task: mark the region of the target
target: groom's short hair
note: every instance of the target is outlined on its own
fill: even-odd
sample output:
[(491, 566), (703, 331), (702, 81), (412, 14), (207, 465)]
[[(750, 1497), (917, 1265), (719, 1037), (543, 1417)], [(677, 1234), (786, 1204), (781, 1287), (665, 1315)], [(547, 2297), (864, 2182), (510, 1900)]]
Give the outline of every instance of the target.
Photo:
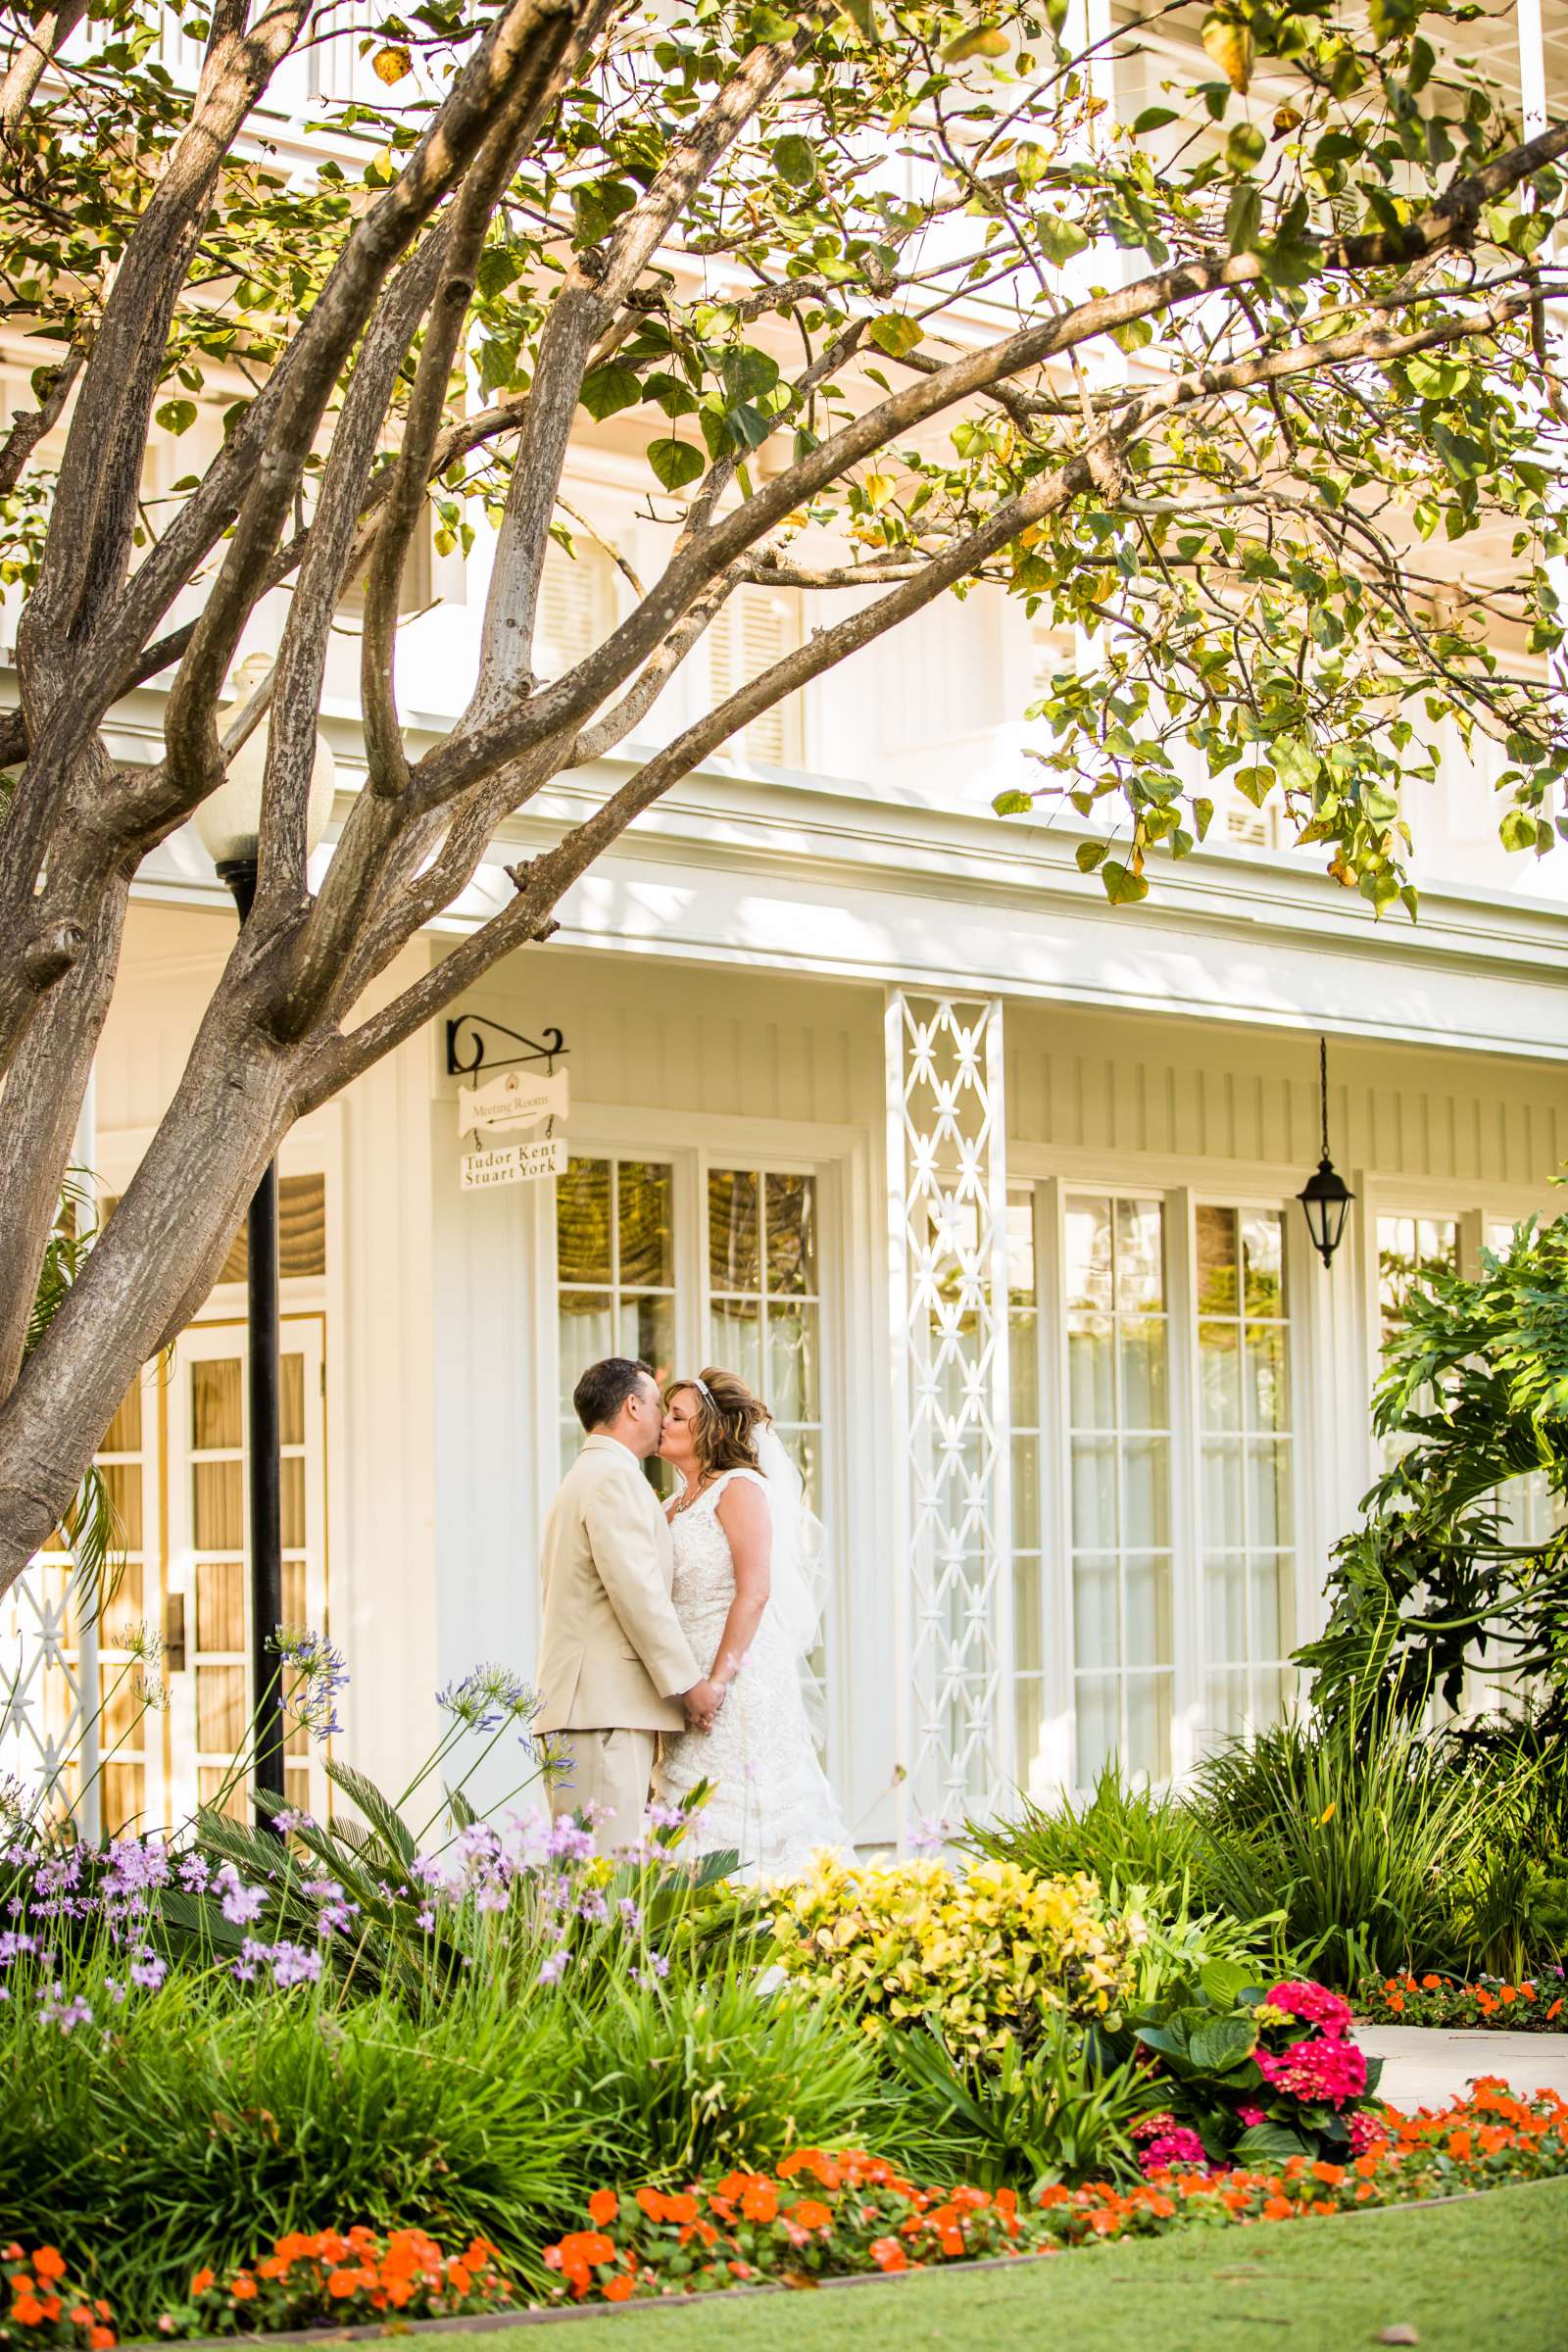
[(580, 1376), (573, 1393), (573, 1406), (585, 1431), (590, 1432), (614, 1420), (629, 1396), (653, 1374), (647, 1366), (631, 1359), (611, 1356), (592, 1365)]

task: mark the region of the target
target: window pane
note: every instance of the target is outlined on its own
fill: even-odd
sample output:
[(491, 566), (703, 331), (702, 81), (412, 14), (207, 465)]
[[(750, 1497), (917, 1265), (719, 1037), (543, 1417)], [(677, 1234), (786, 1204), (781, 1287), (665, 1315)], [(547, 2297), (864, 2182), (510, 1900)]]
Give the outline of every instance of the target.
[(202, 1651), (239, 1651), (246, 1647), (244, 1568), (240, 1562), (203, 1562), (197, 1563), (195, 1646)]
[(237, 1460), (197, 1462), (193, 1466), (193, 1533), (195, 1544), (201, 1549), (242, 1550), (245, 1541), (243, 1511), (243, 1464)]
[(1115, 1306), (1122, 1312), (1159, 1312), (1163, 1306), (1163, 1212), (1158, 1201), (1122, 1200), (1116, 1201), (1115, 1238)]
[(196, 1668), (197, 1742), (200, 1749), (225, 1757), (233, 1755), (241, 1744), (248, 1718), (245, 1667), (235, 1664), (200, 1665)]
[(1114, 1558), (1079, 1558), (1074, 1565), (1074, 1661), (1081, 1669), (1115, 1666), (1121, 1650), (1118, 1617), (1118, 1572)]
[(817, 1326), (818, 1308), (814, 1305), (773, 1305), (767, 1313), (767, 1377), (764, 1397), (776, 1418), (786, 1422), (813, 1421), (818, 1417)]
[(1039, 1427), (1039, 1321), (1034, 1309), (1015, 1310), (1009, 1316), (1009, 1370), (1011, 1421), (1015, 1429)]
[(1074, 1544), (1080, 1548), (1099, 1549), (1113, 1547), (1117, 1541), (1115, 1502), (1115, 1446), (1110, 1439), (1076, 1439), (1072, 1447), (1072, 1512)]
[(1125, 1567), (1123, 1649), (1125, 1662), (1132, 1666), (1162, 1666), (1169, 1663), (1172, 1653), (1171, 1625), (1171, 1567), (1168, 1555), (1147, 1555), (1134, 1552), (1128, 1555)]
[(1242, 1407), (1241, 1327), (1236, 1322), (1202, 1321), (1199, 1323), (1200, 1384), (1203, 1428), (1216, 1431), (1240, 1431)]
[(710, 1313), (710, 1359), (720, 1368), (733, 1372), (757, 1394), (763, 1394), (761, 1331), (761, 1309), (760, 1301), (714, 1299)]
[(1034, 1244), (1034, 1209), (1032, 1193), (1009, 1194), (1006, 1205), (1006, 1253), (1010, 1303), (1015, 1307), (1033, 1307), (1037, 1302)]
[(244, 1439), (241, 1404), (241, 1362), (237, 1356), (201, 1360), (192, 1365), (192, 1413), (191, 1444), (197, 1449), (243, 1446)]
[(602, 1294), (562, 1292), (559, 1298), (559, 1347), (562, 1384), (566, 1408), (570, 1410), (570, 1398), (578, 1379), (588, 1366), (615, 1352), (613, 1312), (611, 1298)]
[(1114, 1377), (1110, 1318), (1087, 1315), (1070, 1334), (1068, 1343), (1070, 1410), (1072, 1426), (1081, 1429), (1102, 1429), (1115, 1427)]
[(1126, 1678), (1126, 1769), (1130, 1775), (1157, 1782), (1169, 1776), (1170, 1762), (1171, 1678), (1167, 1675), (1133, 1674)]
[(139, 1379), (131, 1385), (120, 1406), (105, 1438), (101, 1452), (108, 1453), (139, 1451), (142, 1442), (141, 1383)]
[(288, 1549), (303, 1549), (306, 1543), (306, 1494), (305, 1462), (301, 1454), (283, 1457), (281, 1464), (281, 1544)]
[(818, 1288), (815, 1254), (815, 1179), (806, 1175), (768, 1174), (765, 1178), (765, 1227), (768, 1293), (777, 1296), (814, 1296)]
[(1013, 1630), (1015, 1670), (1022, 1675), (1037, 1675), (1043, 1667), (1042, 1606), (1042, 1567), (1038, 1558), (1016, 1557), (1013, 1563)]
[(1249, 1315), (1280, 1319), (1286, 1311), (1282, 1212), (1275, 1210), (1251, 1210), (1244, 1213), (1241, 1221), (1245, 1277), (1245, 1306)]
[(1138, 1437), (1124, 1440), (1122, 1450), (1122, 1503), (1121, 1542), (1128, 1546), (1162, 1548), (1169, 1544), (1169, 1447), (1166, 1440)]
[(1075, 1767), (1077, 1786), (1087, 1789), (1095, 1781), (1104, 1765), (1115, 1761), (1121, 1749), (1117, 1678), (1112, 1675), (1088, 1674), (1075, 1677), (1076, 1723)]
[(1286, 1326), (1275, 1323), (1248, 1323), (1246, 1334), (1246, 1348), (1248, 1368), (1248, 1408), (1250, 1424), (1255, 1430), (1287, 1429), (1291, 1421), (1287, 1377)]
[(1091, 1202), (1075, 1202), (1067, 1211), (1065, 1222), (1066, 1274), (1066, 1298), (1069, 1316), (1110, 1309), (1111, 1299), (1110, 1201), (1098, 1200)]
[(296, 1351), (283, 1354), (280, 1359), (280, 1438), (283, 1445), (304, 1445), (306, 1437), (304, 1394), (304, 1355)]
[(608, 1286), (612, 1282), (611, 1212), (611, 1163), (603, 1159), (571, 1158), (564, 1174), (556, 1179), (558, 1280), (564, 1285)]
[(1245, 1504), (1242, 1478), (1242, 1447), (1239, 1440), (1207, 1440), (1202, 1448), (1203, 1534), (1206, 1544), (1216, 1548), (1240, 1547), (1246, 1543)]
[(713, 1293), (761, 1291), (759, 1240), (758, 1178), (753, 1172), (710, 1171), (708, 1184), (709, 1204), (710, 1284)]
[(1254, 1559), (1250, 1568), (1251, 1650), (1253, 1657), (1264, 1661), (1282, 1658), (1293, 1644), (1288, 1631), (1289, 1556), (1277, 1554)]
[(1247, 1657), (1246, 1596), (1246, 1563), (1244, 1553), (1210, 1555), (1205, 1564), (1205, 1644), (1209, 1660), (1240, 1661)]
[(1011, 1451), (1012, 1539), (1015, 1552), (1035, 1552), (1041, 1548), (1040, 1442), (1036, 1436), (1014, 1436)]
[(1026, 1677), (1016, 1680), (1014, 1698), (1017, 1776), (1019, 1786), (1025, 1794), (1040, 1795), (1044, 1793), (1043, 1729), (1044, 1725), (1044, 1686), (1038, 1677)]
[(661, 1388), (675, 1375), (674, 1348), (674, 1300), (668, 1296), (626, 1297), (622, 1301), (619, 1320), (618, 1352), (648, 1365)]
[(1248, 1446), (1250, 1479), (1248, 1534), (1250, 1544), (1270, 1549), (1290, 1543), (1293, 1536), (1290, 1484), (1290, 1447), (1282, 1443), (1253, 1443)]
[(1122, 1389), (1122, 1426), (1131, 1429), (1162, 1429), (1167, 1426), (1168, 1412), (1165, 1374), (1166, 1338), (1164, 1318), (1140, 1318), (1119, 1323)]
[(137, 1463), (102, 1464), (100, 1471), (114, 1513), (120, 1543), (130, 1551), (140, 1550), (143, 1545), (143, 1528), (142, 1507), (143, 1476), (142, 1465)]
[(1195, 1214), (1197, 1310), (1200, 1316), (1236, 1317), (1240, 1306), (1237, 1256), (1237, 1218), (1234, 1209), (1209, 1203), (1198, 1204)]
[(673, 1283), (671, 1170), (667, 1164), (625, 1161), (618, 1165), (619, 1255), (618, 1279), (623, 1288), (670, 1288)]

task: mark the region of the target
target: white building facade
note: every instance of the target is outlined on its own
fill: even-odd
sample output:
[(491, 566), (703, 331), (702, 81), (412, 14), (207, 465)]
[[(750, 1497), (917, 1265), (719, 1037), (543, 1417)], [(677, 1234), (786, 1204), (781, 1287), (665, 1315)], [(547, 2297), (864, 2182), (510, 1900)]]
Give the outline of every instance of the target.
[[(1019, 777), (1032, 688), (1075, 650), (1037, 636), (1017, 607), (984, 591), (855, 659), (676, 788), (567, 899), (558, 938), (508, 959), (434, 1025), (300, 1126), (281, 1151), (287, 1607), (348, 1652), (342, 1754), (395, 1789), (435, 1740), (435, 1690), (486, 1657), (528, 1671), (536, 1651), (538, 1535), (571, 1432), (570, 1387), (594, 1356), (631, 1352), (667, 1374), (721, 1362), (760, 1389), (803, 1466), (829, 1532), (834, 1576), (822, 1649), (831, 1777), (861, 1841), (1089, 1783), (1108, 1756), (1154, 1783), (1180, 1777), (1217, 1737), (1275, 1717), (1296, 1695), (1289, 1653), (1319, 1625), (1325, 1559), (1378, 1467), (1366, 1408), (1386, 1322), (1414, 1264), (1468, 1264), (1518, 1217), (1549, 1212), (1568, 1149), (1568, 876), (1502, 855), (1486, 778), (1455, 754), (1420, 808), (1422, 920), (1381, 922), (1238, 803), (1139, 908), (1114, 910), (1076, 865), (1077, 819), (997, 820), (990, 799)], [(219, 1793), (247, 1714), (243, 1266), (238, 1254), (199, 1318), (125, 1402), (103, 1456), (128, 1551), (122, 1589), (95, 1637), (75, 1623), (61, 1560), (40, 1561), (4, 1628), (33, 1746), (58, 1740), (77, 1690), (113, 1694), (99, 1734), (101, 1822), (172, 1821)], [(228, 900), (187, 830), (142, 872), (81, 1150), (106, 1199), (122, 1191), (169, 1099), (234, 930)], [(545, 1181), (464, 1191), (457, 1092), (476, 1047), (568, 1073), (567, 1170)], [(471, 673), (488, 559), (482, 538), (468, 566), (431, 553), (432, 609), (410, 621), (398, 667), (420, 745), (451, 724)], [(501, 870), (595, 801), (647, 747), (560, 782), (502, 832), (473, 889), (386, 979), (399, 986), (512, 894)], [(752, 591), (655, 716), (660, 738), (815, 618), (788, 598)], [(586, 433), (567, 485), (574, 508), (636, 556), (641, 457), (619, 419)], [(617, 577), (586, 540), (550, 577), (546, 653), (563, 665), (614, 616)], [(1319, 1156), (1318, 1040), (1329, 1039), (1331, 1150), (1356, 1200), (1331, 1269), (1313, 1255), (1296, 1195)], [(360, 782), (354, 645), (346, 638), (322, 717), (338, 758), (339, 824)], [(139, 1713), (131, 1627), (162, 1638), (168, 1710)], [(162, 712), (151, 689), (121, 712), (120, 755), (152, 757)], [(290, 1787), (319, 1796), (319, 1760), (298, 1749)]]

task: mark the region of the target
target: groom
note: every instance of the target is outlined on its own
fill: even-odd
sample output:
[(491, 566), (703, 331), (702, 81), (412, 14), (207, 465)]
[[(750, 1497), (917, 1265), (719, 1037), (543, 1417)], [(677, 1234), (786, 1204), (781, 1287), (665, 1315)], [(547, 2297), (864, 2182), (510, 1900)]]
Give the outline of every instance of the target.
[(646, 1366), (613, 1356), (590, 1366), (577, 1383), (572, 1401), (587, 1438), (557, 1494), (547, 1520), (542, 1556), (543, 1631), (538, 1680), (542, 1702), (534, 1727), (565, 1754), (568, 1771), (551, 1785), (552, 1811), (559, 1816), (594, 1803), (596, 1850), (607, 1853), (636, 1842), (651, 1785), (658, 1732), (710, 1729), (724, 1693), (699, 1670), (671, 1604), (672, 1549), (668, 1525), (641, 1466), (659, 1447), (664, 1418), (658, 1388)]

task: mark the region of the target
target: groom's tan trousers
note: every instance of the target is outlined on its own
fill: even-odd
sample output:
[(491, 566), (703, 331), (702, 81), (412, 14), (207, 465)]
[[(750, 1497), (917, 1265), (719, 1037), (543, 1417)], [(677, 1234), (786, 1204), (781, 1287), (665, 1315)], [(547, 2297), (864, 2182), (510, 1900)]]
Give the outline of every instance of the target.
[(550, 1799), (553, 1816), (573, 1815), (590, 1802), (596, 1807), (595, 1851), (605, 1855), (635, 1843), (640, 1836), (656, 1756), (657, 1734), (651, 1730), (618, 1728), (607, 1730), (568, 1729), (552, 1735), (551, 1742), (567, 1760), (569, 1772), (552, 1782)]

